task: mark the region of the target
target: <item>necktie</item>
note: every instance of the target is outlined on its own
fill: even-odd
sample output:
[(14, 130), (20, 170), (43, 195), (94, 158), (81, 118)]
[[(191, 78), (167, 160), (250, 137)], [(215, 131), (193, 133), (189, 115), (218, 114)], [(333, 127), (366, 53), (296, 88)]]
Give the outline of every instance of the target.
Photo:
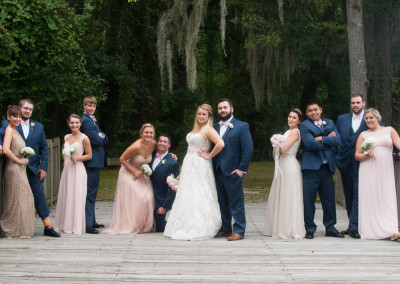
[(318, 120), (320, 121), (314, 121), (314, 124), (317, 126), (322, 126), (322, 120)]
[(158, 158), (162, 159), (160, 158), (162, 158), (162, 154), (156, 153), (155, 157)]
[(24, 120), (26, 121), (22, 120), (21, 121), (21, 125), (24, 125), (29, 126), (29, 120)]
[(225, 121), (221, 121), (223, 120), (219, 121), (219, 125), (221, 126), (225, 125), (226, 126), (229, 124)]
[(361, 119), (361, 114), (353, 114), (353, 120), (360, 119)]

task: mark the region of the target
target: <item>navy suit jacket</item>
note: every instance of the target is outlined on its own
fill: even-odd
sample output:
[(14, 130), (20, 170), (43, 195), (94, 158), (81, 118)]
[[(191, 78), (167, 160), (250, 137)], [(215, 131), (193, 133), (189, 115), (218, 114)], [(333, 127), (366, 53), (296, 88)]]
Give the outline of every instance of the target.
[[(16, 128), (16, 129), (24, 140), (27, 147), (31, 147), (35, 152), (35, 156), (29, 158), (28, 166), (34, 174), (38, 174), (38, 170), (41, 169), (47, 171), (48, 165), (48, 161), (49, 155), (47, 142), (43, 125), (35, 120), (29, 119), (29, 132), (28, 139), (25, 139), (22, 128), (20, 123)], [(0, 145), (3, 145), (3, 141), (6, 129), (8, 125), (8, 121), (4, 120), (1, 127), (0, 132)]]
[[(301, 139), (303, 143), (301, 170), (317, 170), (320, 168), (323, 161), (322, 158), (327, 158), (329, 166), (331, 172), (335, 172), (335, 157), (337, 152), (337, 148), (341, 140), (340, 135), (335, 126), (332, 120), (322, 118), (322, 121), (326, 121), (326, 125), (319, 127), (315, 125), (314, 126), (314, 122), (308, 119), (302, 122), (299, 127), (300, 131)], [(314, 140), (314, 138), (322, 135), (323, 143)], [(328, 137), (329, 133), (333, 131), (336, 133), (336, 136)]]
[[(107, 135), (101, 131), (97, 123), (92, 120), (88, 114), (83, 113), (82, 118), (82, 124), (79, 130), (86, 135), (89, 139), (91, 144), (92, 154), (92, 159), (84, 162), (85, 167), (96, 168), (104, 168), (106, 165), (106, 156), (104, 146), (108, 141)], [(100, 132), (104, 134), (103, 138), (98, 135)]]
[[(212, 158), (213, 165), (215, 172), (219, 167), (224, 175), (225, 176), (230, 176), (232, 171), (238, 169), (247, 173), (253, 150), (253, 144), (250, 132), (248, 123), (232, 118), (231, 122), (229, 122), (233, 125), (233, 129), (228, 127), (222, 138), (224, 140), (225, 146), (220, 153)], [(220, 127), (221, 126), (217, 123), (214, 124), (214, 128), (219, 134)]]
[[(170, 152), (168, 153), (158, 165), (150, 176), (152, 183), (154, 195), (155, 205), (155, 209), (162, 207), (166, 209), (167, 211), (171, 209), (175, 198), (176, 192), (168, 186), (166, 180), (169, 175), (174, 174), (175, 177), (179, 176), (179, 163), (172, 159)], [(153, 163), (155, 158), (155, 153), (153, 153), (151, 163), (148, 165), (152, 168)]]
[(346, 171), (353, 165), (352, 169), (355, 171), (354, 174), (358, 175), (358, 167), (359, 163), (355, 159), (355, 150), (356, 142), (361, 132), (368, 130), (368, 128), (364, 120), (364, 116), (362, 117), (362, 121), (358, 129), (355, 134), (352, 127), (352, 119), (353, 113), (349, 113), (338, 116), (336, 125), (337, 129), (340, 134), (341, 140), (340, 146), (338, 152), (336, 156), (336, 164), (338, 168), (341, 172)]

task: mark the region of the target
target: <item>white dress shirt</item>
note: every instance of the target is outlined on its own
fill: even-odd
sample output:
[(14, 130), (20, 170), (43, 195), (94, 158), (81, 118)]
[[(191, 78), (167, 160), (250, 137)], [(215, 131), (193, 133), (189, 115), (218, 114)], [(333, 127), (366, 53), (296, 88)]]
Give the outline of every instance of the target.
[(168, 152), (165, 153), (160, 156), (162, 157), (156, 158), (155, 158), (153, 162), (152, 168), (153, 172), (155, 169), (164, 158), (168, 153)]
[(24, 135), (25, 139), (27, 139), (29, 135), (29, 119), (26, 121), (28, 121), (28, 125), (23, 124), (21, 123), (22, 128)]
[(222, 138), (225, 133), (228, 127), (228, 125), (232, 119), (234, 117), (232, 116), (231, 118), (226, 121), (226, 125), (224, 125), (220, 126), (220, 128), (219, 133)]
[(364, 116), (364, 110), (360, 113), (360, 117), (356, 118), (354, 118), (354, 114), (353, 112), (352, 119), (352, 126), (354, 133), (356, 133), (360, 126), (362, 122), (362, 120)]

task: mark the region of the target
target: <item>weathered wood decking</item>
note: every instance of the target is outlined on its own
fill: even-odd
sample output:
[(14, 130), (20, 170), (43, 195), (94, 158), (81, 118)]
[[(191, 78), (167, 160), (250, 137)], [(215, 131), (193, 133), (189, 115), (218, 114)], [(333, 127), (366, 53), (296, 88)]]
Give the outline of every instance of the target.
[[(358, 283), (362, 281), (374, 283), (381, 282), (400, 283), (400, 242), (356, 240), (350, 238), (340, 239), (324, 237), (321, 208), (317, 210), (317, 219), (319, 227), (314, 240), (287, 240), (273, 239), (261, 235), (264, 220), (265, 204), (246, 204), (248, 223), (246, 238), (241, 241), (229, 242), (224, 239), (191, 242), (169, 240), (158, 233), (138, 235), (63, 235), (58, 239), (43, 237), (41, 220), (36, 220), (35, 238), (29, 239), (0, 239), (0, 283), (109, 283), (128, 282), (203, 283), (243, 283), (290, 282), (301, 283), (322, 282), (326, 283), (349, 282)], [(96, 214), (99, 222), (109, 224), (112, 213), (112, 202), (99, 202)], [(337, 207), (338, 219), (338, 230), (346, 228), (347, 218), (344, 210)]]

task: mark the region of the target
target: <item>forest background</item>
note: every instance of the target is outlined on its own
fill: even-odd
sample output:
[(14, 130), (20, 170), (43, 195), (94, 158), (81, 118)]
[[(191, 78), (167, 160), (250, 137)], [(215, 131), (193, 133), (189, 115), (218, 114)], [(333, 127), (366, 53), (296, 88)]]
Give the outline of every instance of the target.
[(25, 97), (31, 98), (35, 103), (33, 118), (45, 124), (47, 138), (62, 137), (69, 132), (65, 119), (72, 113), (82, 114), (82, 101), (85, 96), (95, 96), (99, 101), (96, 116), (101, 128), (110, 137), (106, 149), (109, 157), (118, 157), (138, 136), (142, 123), (150, 122), (155, 125), (157, 133), (168, 133), (172, 136), (174, 152), (183, 157), (187, 146), (185, 136), (192, 129), (195, 110), (202, 103), (212, 104), (215, 115), (218, 98), (227, 97), (234, 102), (234, 117), (249, 123), (255, 148), (252, 160), (264, 160), (270, 158), (270, 135), (287, 130), (287, 116), (290, 108), (300, 107), (303, 111), (307, 102), (313, 100), (320, 102), (323, 109), (323, 116), (335, 120), (339, 114), (348, 112), (351, 92), (350, 54), (348, 38), (349, 5), (360, 9), (362, 17), (367, 79), (362, 84), (367, 87), (368, 106), (380, 109), (385, 124), (394, 126), (398, 131), (400, 123), (400, 1), (390, 0), (185, 0), (1, 0), (0, 8), (0, 116), (4, 118), (6, 107)]

